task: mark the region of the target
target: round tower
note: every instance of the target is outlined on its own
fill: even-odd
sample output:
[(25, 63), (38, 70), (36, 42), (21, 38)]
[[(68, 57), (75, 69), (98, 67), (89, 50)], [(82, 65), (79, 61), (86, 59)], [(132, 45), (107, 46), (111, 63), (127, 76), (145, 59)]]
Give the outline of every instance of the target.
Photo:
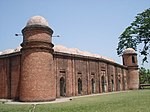
[(123, 53), (122, 57), (123, 59), (123, 65), (127, 66), (128, 70), (127, 74), (128, 78), (128, 88), (131, 89), (138, 89), (139, 87), (139, 75), (138, 68), (137, 55), (134, 49), (130, 48), (127, 48)]
[(30, 18), (25, 27), (22, 31), (23, 37), (23, 41), (21, 45), (22, 47), (21, 51), (22, 55), (21, 60), (21, 72), (20, 87), (20, 91), (19, 100), (22, 101), (28, 102), (41, 101), (46, 101), (55, 100), (56, 96), (56, 90), (55, 77), (53, 73), (53, 49), (52, 38), (53, 30), (49, 27), (48, 23), (45, 18), (44, 18), (40, 16), (35, 16)]

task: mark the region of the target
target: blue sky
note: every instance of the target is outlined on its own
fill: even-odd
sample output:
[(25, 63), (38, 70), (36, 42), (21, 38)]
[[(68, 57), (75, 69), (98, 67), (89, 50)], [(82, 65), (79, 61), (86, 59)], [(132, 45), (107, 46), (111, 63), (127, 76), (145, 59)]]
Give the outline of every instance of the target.
[[(81, 50), (102, 55), (113, 59), (120, 63), (121, 63), (121, 57), (118, 57), (116, 51), (119, 36), (124, 30), (133, 21), (135, 16), (139, 13), (150, 7), (150, 0), (0, 0), (0, 15), (1, 13), (0, 22), (0, 51), (11, 48), (15, 48), (19, 46), (22, 41), (22, 37), (15, 37), (15, 33), (21, 33), (21, 31), (25, 26), (30, 17), (37, 15), (40, 15), (44, 17), (48, 20), (50, 26), (54, 31), (54, 35), (58, 34), (62, 37), (58, 38), (53, 38), (53, 44), (60, 44), (70, 48), (77, 48)], [(149, 66), (148, 64), (144, 66)]]

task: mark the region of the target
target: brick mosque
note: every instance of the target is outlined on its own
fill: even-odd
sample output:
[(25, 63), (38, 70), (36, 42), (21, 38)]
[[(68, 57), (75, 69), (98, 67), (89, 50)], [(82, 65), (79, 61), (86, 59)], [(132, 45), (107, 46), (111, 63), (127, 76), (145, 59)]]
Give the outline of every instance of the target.
[(101, 56), (90, 55), (86, 52), (81, 52), (76, 49), (66, 49), (57, 45), (55, 48), (52, 42), (52, 38), (53, 30), (50, 28), (46, 19), (40, 16), (32, 16), (28, 21), (26, 25), (22, 30), (23, 40), (20, 50), (16, 49), (11, 52), (1, 52), (0, 57), (0, 99), (9, 99), (26, 102), (47, 101), (55, 100), (56, 98), (93, 94), (106, 92), (130, 90), (139, 88), (139, 79), (137, 59), (137, 55), (135, 51), (131, 48), (127, 48), (123, 53), (122, 57), (123, 65), (116, 63), (116, 62)]

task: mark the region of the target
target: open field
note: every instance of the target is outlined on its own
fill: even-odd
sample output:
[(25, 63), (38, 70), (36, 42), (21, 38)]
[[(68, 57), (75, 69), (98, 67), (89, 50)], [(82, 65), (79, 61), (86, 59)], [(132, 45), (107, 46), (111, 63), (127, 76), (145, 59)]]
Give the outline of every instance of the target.
[(107, 95), (103, 95), (87, 97), (80, 98), (76, 98), (70, 101), (61, 103), (50, 104), (46, 104), (36, 105), (35, 109), (33, 106), (34, 105), (26, 105), (2, 104), (2, 101), (0, 104), (0, 112), (32, 112), (32, 108), (34, 111), (35, 112), (150, 112), (150, 89), (146, 90), (142, 90), (132, 91), (120, 93), (111, 94)]

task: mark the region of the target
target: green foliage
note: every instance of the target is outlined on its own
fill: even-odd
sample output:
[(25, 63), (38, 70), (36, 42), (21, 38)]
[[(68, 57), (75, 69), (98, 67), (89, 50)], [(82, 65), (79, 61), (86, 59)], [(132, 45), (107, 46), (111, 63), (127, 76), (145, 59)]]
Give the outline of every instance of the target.
[(117, 49), (117, 54), (120, 55), (121, 55), (123, 51), (127, 48), (132, 48), (136, 50), (139, 45), (140, 45), (144, 46), (140, 49), (139, 50), (141, 55), (145, 57), (143, 57), (143, 62), (147, 62), (147, 58), (150, 50), (150, 8), (141, 13), (137, 14), (136, 18), (135, 16), (135, 21), (132, 22), (130, 26), (126, 28), (124, 32), (120, 35), (119, 40), (118, 46)]
[[(129, 91), (119, 93), (94, 96), (89, 97), (79, 98), (74, 99), (71, 101), (62, 103), (48, 104), (36, 105), (35, 112), (149, 112), (150, 108), (149, 103), (150, 105), (150, 90), (138, 90), (136, 91)], [(0, 104), (0, 112), (31, 112), (31, 109), (32, 105), (16, 105)]]
[(142, 67), (141, 67), (139, 72), (140, 76), (140, 84), (150, 84), (150, 69), (146, 69)]

